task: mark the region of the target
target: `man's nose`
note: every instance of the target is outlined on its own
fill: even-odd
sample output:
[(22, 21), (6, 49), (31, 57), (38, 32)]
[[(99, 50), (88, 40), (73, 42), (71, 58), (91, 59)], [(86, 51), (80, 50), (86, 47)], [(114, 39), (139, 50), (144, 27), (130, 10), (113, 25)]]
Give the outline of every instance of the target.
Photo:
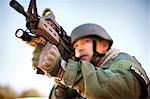
[(79, 53), (80, 52), (84, 50), (85, 46), (83, 45), (79, 45), (78, 48)]
[(78, 46), (75, 51), (75, 55), (76, 57), (80, 57), (82, 52), (84, 51), (84, 45), (78, 45)]

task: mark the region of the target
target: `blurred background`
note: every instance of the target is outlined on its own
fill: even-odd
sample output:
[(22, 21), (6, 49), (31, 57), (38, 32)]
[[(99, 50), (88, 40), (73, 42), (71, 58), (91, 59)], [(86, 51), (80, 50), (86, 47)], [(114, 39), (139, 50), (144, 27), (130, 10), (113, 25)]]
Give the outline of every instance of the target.
[[(67, 33), (69, 35), (74, 28), (79, 25), (85, 23), (95, 23), (100, 25), (105, 28), (107, 32), (111, 35), (114, 41), (113, 47), (121, 50), (130, 54), (131, 55), (136, 57), (142, 65), (150, 78), (150, 45), (149, 47), (150, 39), (150, 0), (36, 0), (37, 2), (38, 13), (41, 17), (42, 11), (46, 8), (51, 8), (55, 16), (56, 20), (64, 29)], [(33, 48), (29, 46), (20, 40), (15, 37), (15, 33), (18, 28), (26, 29), (25, 24), (25, 20), (24, 16), (18, 13), (12, 8), (9, 5), (10, 0), (1, 0), (0, 7), (0, 46), (1, 44), (0, 51), (0, 95), (9, 95), (5, 93), (11, 93), (9, 97), (22, 97), (35, 96), (48, 97), (51, 89), (54, 83), (53, 78), (49, 78), (45, 76), (35, 74), (35, 72), (32, 68), (32, 63), (31, 63)], [(24, 8), (27, 12), (27, 10), (30, 0), (17, 0)], [(29, 91), (32, 95), (28, 93)]]

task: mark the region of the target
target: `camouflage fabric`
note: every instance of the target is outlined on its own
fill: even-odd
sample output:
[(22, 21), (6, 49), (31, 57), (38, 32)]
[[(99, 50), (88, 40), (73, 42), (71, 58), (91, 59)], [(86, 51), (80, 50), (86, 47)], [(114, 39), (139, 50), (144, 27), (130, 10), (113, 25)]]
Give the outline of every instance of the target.
[[(64, 89), (63, 90), (61, 89), (62, 87), (59, 89), (58, 87), (54, 88), (52, 92), (51, 97), (56, 98), (59, 96), (60, 96), (65, 93), (65, 94), (68, 93), (68, 88), (73, 89), (75, 89), (81, 96), (89, 99), (106, 98), (138, 98), (143, 94), (142, 92), (142, 88), (139, 81), (131, 71), (131, 67), (137, 68), (143, 73), (144, 71), (138, 62), (132, 57), (125, 53), (120, 53), (118, 56), (110, 61), (106, 62), (106, 63), (99, 67), (94, 67), (93, 64), (90, 63), (85, 61), (81, 61), (77, 62), (73, 60), (69, 60), (65, 72), (63, 79), (63, 85)], [(149, 84), (149, 82), (148, 78), (145, 73), (144, 75), (147, 80), (146, 84)], [(67, 96), (63, 97), (64, 98)], [(80, 97), (75, 97), (78, 98)], [(57, 88), (57, 92), (56, 90)]]

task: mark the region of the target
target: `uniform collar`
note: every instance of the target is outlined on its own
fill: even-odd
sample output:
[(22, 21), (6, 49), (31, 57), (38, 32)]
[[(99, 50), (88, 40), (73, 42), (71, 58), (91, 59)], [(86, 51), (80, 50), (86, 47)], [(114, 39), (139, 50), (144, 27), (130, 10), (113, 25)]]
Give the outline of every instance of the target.
[(104, 57), (97, 59), (97, 61), (96, 62), (98, 67), (101, 67), (107, 63), (111, 61), (119, 55), (119, 53), (122, 53), (117, 49), (113, 48), (108, 51), (106, 53)]

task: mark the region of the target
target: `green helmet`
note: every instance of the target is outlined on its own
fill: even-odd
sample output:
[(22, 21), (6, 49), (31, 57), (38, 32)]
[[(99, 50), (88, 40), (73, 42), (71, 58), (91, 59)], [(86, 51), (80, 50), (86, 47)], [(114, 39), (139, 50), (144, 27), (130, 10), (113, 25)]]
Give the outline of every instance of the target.
[(96, 24), (89, 23), (87, 24), (83, 24), (77, 27), (72, 31), (71, 36), (71, 41), (73, 45), (75, 41), (83, 37), (90, 36), (95, 36), (106, 40), (110, 41), (110, 48), (112, 46), (113, 42), (113, 40), (112, 39), (104, 28)]

